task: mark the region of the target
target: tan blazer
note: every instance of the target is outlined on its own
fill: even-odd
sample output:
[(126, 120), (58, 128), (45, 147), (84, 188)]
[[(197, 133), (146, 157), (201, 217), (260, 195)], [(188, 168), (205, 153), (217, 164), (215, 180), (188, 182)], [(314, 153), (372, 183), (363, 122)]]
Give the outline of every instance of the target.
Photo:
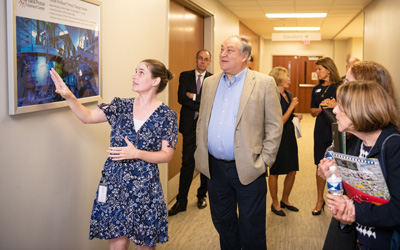
[[(234, 138), (235, 151), (235, 162), (240, 182), (244, 185), (251, 183), (261, 175), (266, 172), (266, 167), (270, 166), (274, 163), (281, 139), (283, 124), (281, 107), (280, 102), (280, 95), (273, 78), (265, 74), (253, 71), (249, 69), (247, 72), (242, 93), (237, 116), (236, 127)], [(196, 141), (197, 147), (195, 153), (196, 168), (207, 177), (211, 178), (210, 174), (207, 141), (208, 127), (215, 95), (222, 73), (209, 77), (203, 82), (202, 97), (202, 101), (200, 107), (196, 133)]]

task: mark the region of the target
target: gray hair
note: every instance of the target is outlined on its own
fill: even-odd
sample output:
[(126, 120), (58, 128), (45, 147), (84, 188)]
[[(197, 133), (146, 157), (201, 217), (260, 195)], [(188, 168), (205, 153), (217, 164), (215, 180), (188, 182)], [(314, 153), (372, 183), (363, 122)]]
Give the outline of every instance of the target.
[(250, 60), (251, 56), (252, 47), (251, 44), (247, 38), (248, 37), (237, 35), (232, 35), (231, 38), (235, 37), (235, 38), (239, 39), (240, 43), (239, 48), (241, 52), (241, 54), (247, 54), (248, 56), (248, 60)]

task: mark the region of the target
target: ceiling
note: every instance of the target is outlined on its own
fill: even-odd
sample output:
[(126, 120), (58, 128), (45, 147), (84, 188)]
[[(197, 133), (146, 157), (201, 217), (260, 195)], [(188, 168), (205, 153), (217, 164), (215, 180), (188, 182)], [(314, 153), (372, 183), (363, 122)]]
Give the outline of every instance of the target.
[[(376, 0), (217, 0), (238, 17), (240, 21), (257, 34), (265, 39), (271, 39), (271, 34), (281, 32), (279, 31), (274, 31), (272, 27), (288, 27), (305, 26), (320, 27), (321, 39), (347, 39), (351, 37), (363, 37), (363, 16), (361, 12), (369, 3)], [(326, 18), (306, 18), (284, 19), (270, 19), (265, 16), (266, 13), (327, 13)]]

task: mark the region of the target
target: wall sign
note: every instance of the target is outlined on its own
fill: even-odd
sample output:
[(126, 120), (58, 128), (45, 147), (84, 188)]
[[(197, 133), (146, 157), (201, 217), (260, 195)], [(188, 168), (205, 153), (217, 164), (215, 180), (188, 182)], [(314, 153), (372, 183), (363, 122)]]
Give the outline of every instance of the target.
[(272, 33), (272, 41), (306, 41), (304, 40), (311, 41), (316, 41), (314, 40), (320, 41), (321, 39), (321, 33), (317, 32), (308, 33)]
[(17, 114), (67, 106), (65, 100), (55, 92), (55, 88), (48, 71), (53, 68), (57, 71), (71, 90), (82, 103), (96, 101), (101, 99), (101, 56), (100, 3), (96, 1), (62, 0), (7, 0), (7, 22), (9, 101), (9, 115)]

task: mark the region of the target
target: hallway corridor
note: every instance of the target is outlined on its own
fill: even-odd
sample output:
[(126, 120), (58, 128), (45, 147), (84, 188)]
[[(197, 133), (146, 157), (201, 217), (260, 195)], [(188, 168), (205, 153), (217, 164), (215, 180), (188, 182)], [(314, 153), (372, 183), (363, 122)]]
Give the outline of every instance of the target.
[[(292, 192), (290, 200), (294, 205), (300, 209), (298, 213), (285, 210), (287, 217), (280, 217), (272, 213), (270, 209), (271, 201), (269, 193), (267, 199), (267, 245), (269, 250), (315, 250), (322, 249), (325, 237), (331, 217), (330, 212), (326, 211), (319, 216), (312, 216), (311, 213), (314, 207), (316, 199), (315, 168), (313, 161), (313, 131), (315, 119), (309, 114), (305, 114), (301, 124), (302, 134), (302, 138), (298, 139), (300, 169), (296, 176), (296, 180)], [(169, 231), (170, 239), (168, 243), (158, 245), (156, 249), (167, 249), (182, 250), (186, 249), (201, 250), (215, 250), (219, 249), (219, 242), (218, 235), (212, 223), (210, 213), (209, 206), (203, 210), (199, 210), (196, 206), (196, 191), (199, 185), (199, 178), (195, 177), (191, 186), (187, 211), (171, 217), (169, 217)], [(279, 198), (282, 191), (284, 176), (279, 177)], [(170, 207), (174, 204), (175, 200), (167, 206)]]

